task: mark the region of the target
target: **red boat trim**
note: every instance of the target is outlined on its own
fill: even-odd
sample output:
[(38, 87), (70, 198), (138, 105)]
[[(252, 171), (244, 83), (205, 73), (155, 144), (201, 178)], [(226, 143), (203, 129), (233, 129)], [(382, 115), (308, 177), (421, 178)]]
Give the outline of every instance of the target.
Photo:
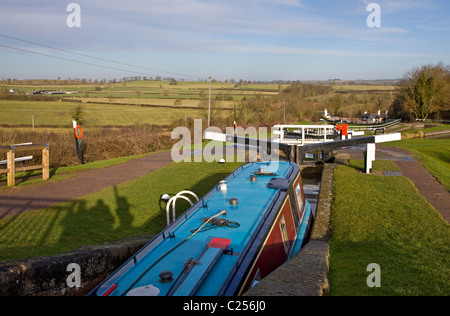
[(118, 283), (116, 283), (112, 286), (103, 294), (100, 296), (104, 296), (106, 297), (108, 296), (118, 288)]

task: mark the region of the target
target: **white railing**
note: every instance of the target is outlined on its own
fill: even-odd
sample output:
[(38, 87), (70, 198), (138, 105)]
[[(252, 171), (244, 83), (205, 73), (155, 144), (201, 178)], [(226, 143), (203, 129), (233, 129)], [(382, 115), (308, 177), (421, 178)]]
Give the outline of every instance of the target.
[(366, 130), (385, 129), (396, 125), (401, 123), (401, 119), (397, 119), (399, 120), (392, 120), (388, 122), (383, 124), (369, 125), (349, 125), (349, 130), (361, 131)]
[(336, 137), (339, 137), (339, 133), (337, 133), (335, 125), (277, 125), (273, 127), (273, 133), (276, 137), (273, 141), (287, 144), (298, 145), (302, 146), (308, 144), (323, 142), (330, 142), (336, 140)]

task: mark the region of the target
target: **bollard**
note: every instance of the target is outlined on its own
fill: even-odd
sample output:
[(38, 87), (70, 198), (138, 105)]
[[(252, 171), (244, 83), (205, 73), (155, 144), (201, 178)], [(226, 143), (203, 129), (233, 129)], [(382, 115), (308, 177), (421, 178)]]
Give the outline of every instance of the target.
[(365, 168), (365, 173), (368, 174), (372, 173), (373, 160), (374, 162), (376, 158), (376, 144), (372, 143), (368, 143), (370, 144), (367, 144), (367, 149), (364, 153)]

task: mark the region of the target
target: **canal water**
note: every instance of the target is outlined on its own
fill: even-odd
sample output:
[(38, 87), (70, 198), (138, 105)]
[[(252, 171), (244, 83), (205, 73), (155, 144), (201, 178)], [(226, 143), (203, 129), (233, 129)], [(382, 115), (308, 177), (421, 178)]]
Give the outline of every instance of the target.
[(303, 187), (305, 195), (305, 199), (310, 203), (313, 214), (316, 215), (317, 206), (318, 202), (321, 183), (322, 174), (323, 170), (323, 166), (306, 167), (301, 170), (302, 177)]

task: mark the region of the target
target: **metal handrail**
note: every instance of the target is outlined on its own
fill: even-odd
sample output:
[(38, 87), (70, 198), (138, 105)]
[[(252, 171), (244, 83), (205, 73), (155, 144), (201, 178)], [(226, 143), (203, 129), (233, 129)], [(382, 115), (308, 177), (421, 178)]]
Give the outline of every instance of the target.
[(182, 194), (189, 194), (193, 196), (194, 196), (198, 203), (199, 199), (198, 196), (194, 193), (190, 191), (181, 191), (176, 195), (171, 198), (168, 202), (166, 206), (166, 208), (167, 226), (171, 225), (170, 220), (170, 206), (172, 203), (172, 221), (174, 222), (176, 219), (176, 212), (175, 207), (176, 201), (179, 197), (189, 202), (192, 207), (194, 205), (192, 201), (187, 197)]

